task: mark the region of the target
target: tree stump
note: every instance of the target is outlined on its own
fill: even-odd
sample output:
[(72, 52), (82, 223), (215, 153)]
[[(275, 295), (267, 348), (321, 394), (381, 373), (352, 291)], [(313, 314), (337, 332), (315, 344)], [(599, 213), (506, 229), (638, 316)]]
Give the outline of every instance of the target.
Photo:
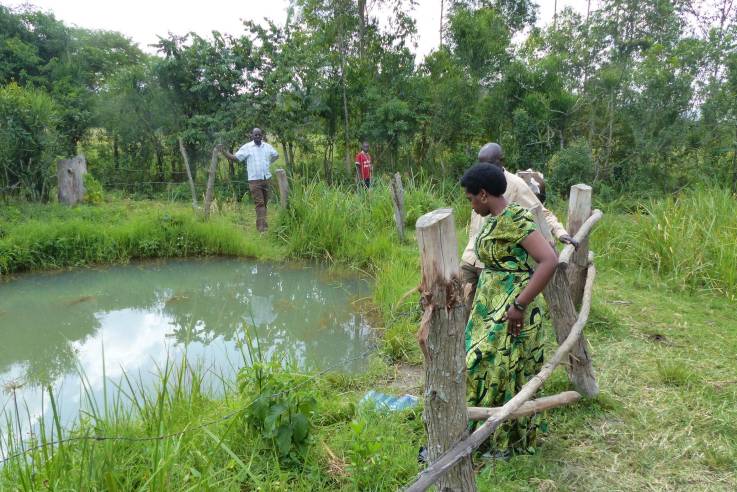
[(277, 182), (280, 196), (280, 204), (282, 208), (286, 209), (288, 205), (289, 197), (289, 188), (288, 179), (286, 173), (284, 169), (277, 169), (275, 172), (277, 178)]
[(394, 210), (394, 216), (399, 238), (403, 242), (405, 237), (404, 226), (405, 217), (404, 204), (404, 194), (401, 176), (398, 172), (392, 177), (390, 184), (391, 184), (392, 199)]
[[(578, 316), (571, 295), (570, 286), (566, 272), (558, 266), (553, 277), (548, 283), (543, 292), (550, 314), (557, 340), (559, 344), (566, 340)], [(588, 352), (588, 343), (583, 333), (582, 333), (568, 356), (567, 372), (570, 380), (576, 390), (584, 396), (591, 397), (598, 395), (599, 388), (595, 378), (591, 358)], [(553, 240), (549, 227), (543, 215), (541, 206), (537, 206), (532, 211), (540, 231), (549, 242)]]
[(84, 176), (87, 172), (86, 161), (84, 155), (79, 155), (73, 158), (60, 160), (57, 163), (58, 195), (58, 199), (60, 203), (72, 205), (77, 203), (83, 200), (85, 192), (84, 181)]
[[(422, 276), (421, 292), (424, 311), (420, 330), (427, 330), (428, 335), (425, 356), (425, 396), (424, 419), (428, 434), (428, 452), (430, 463), (441, 456), (455, 444), (467, 436), (468, 416), (466, 406), (465, 326), (467, 317), (462, 292), (455, 228), (451, 209), (440, 209), (421, 216), (416, 223), (416, 234), (421, 256)], [(475, 480), (470, 457), (466, 457), (439, 480), (438, 491), (476, 491)]]
[[(571, 187), (570, 192), (567, 229), (568, 233), (573, 236), (577, 233), (582, 225), (592, 215), (592, 188), (584, 184), (578, 184)], [(588, 260), (589, 244), (588, 238), (582, 240), (572, 257), (571, 261), (567, 269), (567, 273), (570, 286), (572, 299), (575, 306), (579, 306), (581, 302), (585, 283)]]

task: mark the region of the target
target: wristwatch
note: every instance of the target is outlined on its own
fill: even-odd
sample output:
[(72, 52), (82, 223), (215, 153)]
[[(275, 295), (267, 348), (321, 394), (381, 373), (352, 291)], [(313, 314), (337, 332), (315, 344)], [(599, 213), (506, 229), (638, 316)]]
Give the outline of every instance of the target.
[(521, 303), (516, 299), (513, 302), (513, 307), (519, 311), (522, 312), (524, 312), (527, 306)]

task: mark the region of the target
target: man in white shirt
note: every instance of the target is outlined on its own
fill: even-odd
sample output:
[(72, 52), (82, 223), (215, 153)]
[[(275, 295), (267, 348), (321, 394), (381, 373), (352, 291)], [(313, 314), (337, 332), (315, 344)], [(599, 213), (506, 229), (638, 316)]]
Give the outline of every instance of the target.
[[(504, 168), (504, 157), (502, 147), (495, 143), (488, 143), (481, 148), (478, 155), (478, 162), (493, 164), (502, 168), (507, 182), (507, 187), (503, 196), (510, 202), (515, 202), (529, 210), (537, 206), (542, 207), (542, 212), (546, 222), (550, 228), (552, 233), (562, 244), (573, 244), (576, 248), (579, 244), (570, 236), (552, 212), (545, 208), (523, 179), (516, 175), (511, 173)], [(483, 263), (478, 260), (475, 253), (475, 242), (484, 220), (481, 216), (472, 211), (469, 229), (469, 240), (461, 259), (461, 271), (466, 295), (466, 305), (470, 312), (479, 276), (484, 267)]]
[(224, 156), (231, 161), (238, 161), (246, 163), (249, 186), (256, 210), (256, 224), (259, 232), (264, 232), (268, 229), (267, 220), (267, 207), (271, 177), (270, 164), (277, 160), (279, 156), (276, 150), (269, 144), (263, 141), (263, 132), (258, 128), (253, 128), (252, 133), (252, 141), (242, 145), (234, 155), (221, 147), (221, 151)]

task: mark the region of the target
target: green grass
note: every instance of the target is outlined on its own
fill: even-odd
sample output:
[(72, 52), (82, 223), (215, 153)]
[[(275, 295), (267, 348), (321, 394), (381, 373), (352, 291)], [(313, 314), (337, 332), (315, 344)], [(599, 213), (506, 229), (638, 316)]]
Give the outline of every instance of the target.
[[(734, 315), (732, 267), (735, 263), (733, 197), (718, 190), (694, 190), (678, 198), (631, 207), (630, 214), (610, 209), (592, 237), (598, 269), (594, 307), (586, 330), (601, 391), (600, 397), (548, 413), (549, 430), (541, 439), (538, 454), (481, 466), (477, 477), (480, 490), (737, 490), (737, 438), (733, 429), (737, 418), (737, 322)], [(366, 373), (354, 376), (331, 374), (315, 379), (307, 388), (319, 400), (309, 450), (300, 466), (279, 461), (269, 446), (236, 418), (159, 442), (82, 442), (55, 449), (52, 455), (35, 454), (33, 462), (16, 461), (0, 470), (0, 489), (211, 490), (397, 490), (419, 471), (415, 456), (425, 434), (418, 412), (383, 415), (357, 405), (367, 388), (396, 392), (393, 362), (416, 364), (421, 360), (414, 338), (419, 312), (416, 293), (399, 304), (400, 296), (419, 284), (419, 264), (411, 226), (405, 244), (397, 242), (387, 188), (382, 184), (367, 194), (313, 183), (296, 188), (291, 211), (271, 216), (272, 232), (266, 237), (254, 237), (248, 206), (223, 210), (210, 225), (193, 218), (185, 205), (127, 202), (71, 210), (31, 205), (19, 212), (2, 211), (3, 242), (31, 246), (40, 240), (24, 242), (18, 231), (31, 230), (36, 238), (75, 237), (67, 231), (86, 231), (90, 223), (121, 232), (113, 244), (125, 253), (114, 261), (127, 261), (143, 240), (155, 237), (167, 254), (180, 252), (171, 232), (161, 232), (163, 214), (182, 217), (177, 232), (188, 231), (189, 252), (240, 254), (244, 251), (273, 258), (309, 258), (364, 271), (375, 279), (373, 307), (383, 343)], [(227, 414), (249, 402), (233, 389), (216, 398), (195, 385), (181, 385), (180, 367), (161, 377), (170, 387), (151, 396), (137, 395), (132, 409), (84, 414), (70, 435), (113, 434), (137, 438), (190, 428)], [(408, 224), (423, 212), (453, 200), (458, 225), (467, 222), (468, 212), (462, 197), (432, 187), (407, 185)], [(64, 260), (33, 253), (22, 265), (36, 269), (108, 260), (105, 254), (65, 253)], [(556, 393), (569, 387), (562, 367), (545, 384), (544, 393)], [(80, 245), (104, 245), (110, 239), (93, 231)], [(548, 354), (555, 348), (553, 334), (548, 333)], [(219, 243), (209, 236), (221, 229)], [(459, 248), (466, 236), (459, 227)], [(43, 234), (46, 222), (55, 233)], [(199, 381), (195, 370), (186, 380)], [(113, 391), (111, 401), (123, 399)]]
[(55, 269), (103, 263), (118, 263), (144, 258), (216, 255), (256, 257), (276, 260), (284, 255), (277, 245), (256, 234), (243, 234), (251, 228), (251, 221), (243, 222), (254, 215), (252, 209), (246, 205), (231, 204), (206, 222), (195, 216), (188, 206), (174, 203), (120, 201), (97, 206), (83, 205), (72, 207), (57, 205), (20, 204), (3, 207), (0, 213), (0, 273)]

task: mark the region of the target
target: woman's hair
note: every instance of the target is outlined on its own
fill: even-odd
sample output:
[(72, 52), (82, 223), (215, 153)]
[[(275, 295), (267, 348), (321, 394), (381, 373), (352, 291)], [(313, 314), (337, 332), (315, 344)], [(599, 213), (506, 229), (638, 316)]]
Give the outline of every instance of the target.
[(504, 194), (508, 185), (502, 168), (496, 165), (487, 163), (476, 163), (465, 172), (460, 181), (460, 185), (473, 195), (477, 195), (482, 189), (491, 195), (498, 197)]

